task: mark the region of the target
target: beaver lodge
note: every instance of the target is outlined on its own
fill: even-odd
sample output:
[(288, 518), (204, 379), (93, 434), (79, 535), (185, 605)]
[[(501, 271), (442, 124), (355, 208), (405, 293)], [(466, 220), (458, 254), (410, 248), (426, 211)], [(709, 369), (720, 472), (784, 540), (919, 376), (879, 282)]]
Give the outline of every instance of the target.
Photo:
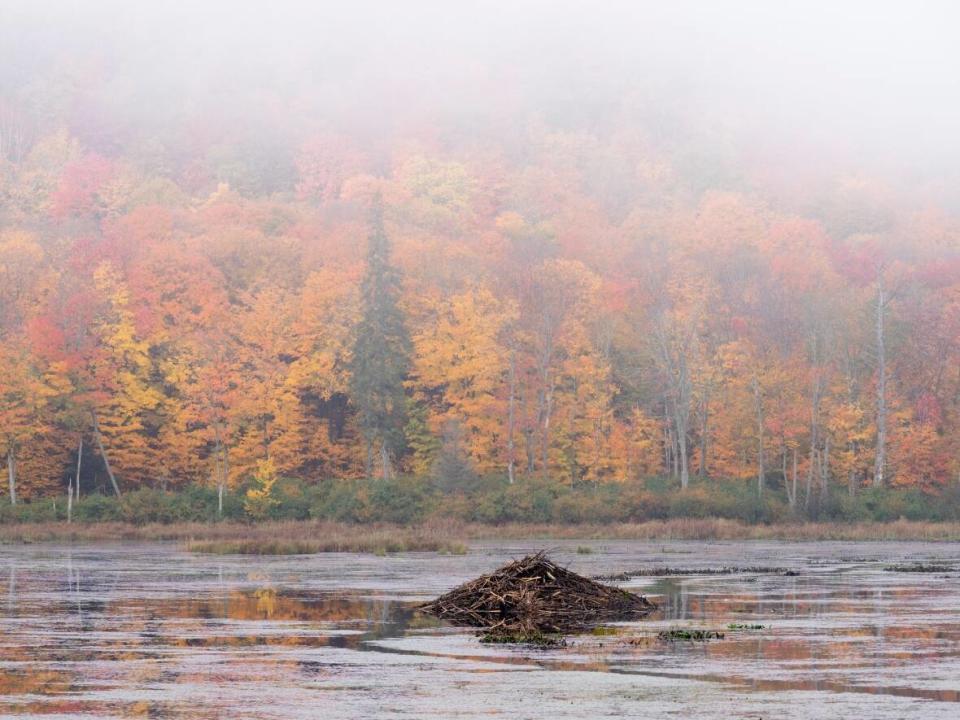
[(420, 608), (425, 612), (461, 625), (484, 628), (488, 634), (518, 637), (548, 633), (566, 633), (583, 631), (601, 622), (635, 619), (649, 614), (657, 607), (646, 598), (616, 587), (601, 584), (556, 565), (542, 551), (511, 563), (492, 573), (463, 584)]

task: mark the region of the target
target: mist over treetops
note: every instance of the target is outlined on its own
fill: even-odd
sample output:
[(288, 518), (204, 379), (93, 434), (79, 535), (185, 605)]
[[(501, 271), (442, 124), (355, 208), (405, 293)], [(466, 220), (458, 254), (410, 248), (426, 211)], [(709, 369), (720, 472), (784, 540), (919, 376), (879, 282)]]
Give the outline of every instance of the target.
[(948, 3), (919, 3), (908, 22), (894, 4), (855, 3), (811, 13), (812, 4), (660, 3), (355, 3), (348, 9), (285, 3), (210, 3), (147, 9), (139, 3), (10, 3), (0, 9), (0, 432), (12, 498), (60, 494), (79, 475), (84, 491), (154, 487), (270, 485), (277, 476), (315, 482), (372, 476), (421, 475), (452, 492), (473, 477), (542, 478), (569, 485), (637, 482), (651, 476), (741, 480), (782, 493), (793, 508), (839, 489), (900, 485), (937, 492), (960, 477), (960, 79)]

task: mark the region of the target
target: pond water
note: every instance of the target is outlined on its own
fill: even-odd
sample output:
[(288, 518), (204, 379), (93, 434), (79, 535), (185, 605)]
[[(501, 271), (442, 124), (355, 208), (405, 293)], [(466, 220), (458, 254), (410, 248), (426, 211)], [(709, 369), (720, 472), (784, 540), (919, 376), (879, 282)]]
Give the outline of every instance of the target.
[[(585, 717), (780, 718), (960, 718), (960, 545), (911, 543), (519, 542), (474, 545), (464, 557), (417, 553), (383, 557), (343, 554), (265, 558), (204, 556), (185, 553), (177, 545), (0, 546), (0, 717), (301, 718), (581, 718)], [(565, 648), (548, 649), (480, 644), (473, 633), (418, 615), (413, 606), (509, 560), (547, 546), (557, 561), (589, 576), (667, 566), (691, 573), (636, 577), (621, 584), (654, 599), (661, 608), (647, 620), (616, 625), (604, 633), (572, 637)], [(659, 640), (658, 631), (671, 628), (719, 630), (725, 637), (704, 642)], [(786, 568), (797, 574), (756, 571), (722, 575), (695, 571), (729, 566)], [(919, 562), (947, 565), (950, 569), (931, 572), (886, 571), (885, 567)], [(729, 629), (729, 624), (764, 625), (763, 630)], [(576, 545), (589, 545), (593, 554), (577, 554)]]

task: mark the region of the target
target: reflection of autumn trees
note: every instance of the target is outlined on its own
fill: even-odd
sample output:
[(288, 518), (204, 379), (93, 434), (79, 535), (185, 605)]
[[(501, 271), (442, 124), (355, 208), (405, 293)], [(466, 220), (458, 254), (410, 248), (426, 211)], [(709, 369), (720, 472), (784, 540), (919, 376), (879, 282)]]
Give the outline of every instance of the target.
[[(325, 649), (382, 650), (366, 641), (436, 629), (436, 620), (415, 614), (412, 605), (387, 596), (289, 589), (273, 582), (267, 573), (250, 572), (236, 585), (153, 599), (132, 594), (128, 583), (111, 590), (76, 576), (70, 566), (58, 569), (56, 583), (32, 572), (7, 577), (4, 621), (15, 620), (0, 647), (0, 712), (97, 713), (163, 715), (165, 701), (91, 699), (91, 693), (108, 689), (118, 695), (132, 688), (227, 688), (236, 683), (297, 683), (343, 672), (324, 660)], [(652, 579), (643, 592), (657, 598), (662, 610), (648, 621), (605, 635), (578, 637), (570, 648), (538, 656), (538, 662), (555, 671), (630, 672), (633, 662), (644, 672), (708, 674), (712, 680), (770, 692), (806, 689), (842, 692), (851, 684), (868, 693), (872, 686), (864, 674), (876, 669), (878, 691), (956, 702), (957, 690), (935, 690), (906, 680), (893, 685), (888, 671), (893, 663), (921, 672), (927, 663), (954, 659), (960, 632), (952, 603), (952, 587), (924, 581), (891, 581), (889, 577), (815, 572), (794, 578), (757, 576), (669, 577)], [(664, 623), (723, 629), (728, 622), (758, 622), (768, 626), (764, 631), (728, 631), (723, 641), (665, 644), (654, 636)], [(491, 659), (529, 666), (529, 655), (508, 651)], [(41, 630), (50, 630), (59, 642), (33, 643)], [(35, 601), (38, 585), (43, 587), (43, 603)], [(425, 652), (445, 652), (433, 644)], [(458, 639), (452, 652), (463, 652)], [(63, 595), (49, 595), (52, 586)]]
[[(772, 692), (798, 690), (875, 693), (953, 702), (960, 700), (958, 690), (929, 687), (914, 680), (928, 665), (939, 680), (944, 663), (954, 662), (960, 627), (953, 616), (932, 622), (915, 609), (931, 603), (931, 589), (923, 584), (890, 588), (852, 583), (793, 582), (775, 591), (752, 592), (740, 583), (728, 593), (717, 587), (726, 579), (704, 582), (667, 576), (645, 590), (660, 603), (660, 610), (651, 620), (666, 619), (675, 624), (724, 630), (727, 623), (764, 623), (765, 630), (728, 630), (722, 640), (699, 643), (660, 643), (648, 633), (630, 637), (626, 644), (575, 649), (600, 666), (614, 653), (623, 668), (625, 655), (642, 667), (657, 666), (668, 659), (691, 666), (690, 676), (704, 676), (746, 689)], [(914, 677), (893, 679), (884, 669), (900, 665), (911, 668)], [(682, 676), (682, 668), (671, 671)]]
[(56, 671), (18, 670), (0, 670), (0, 696), (33, 694), (44, 695), (62, 694), (69, 691), (73, 687), (70, 673)]
[(337, 593), (308, 598), (281, 592), (270, 586), (266, 586), (250, 591), (233, 591), (222, 597), (214, 597), (207, 599), (178, 599), (147, 601), (141, 611), (146, 615), (154, 613), (164, 618), (193, 619), (215, 619), (253, 621), (263, 620), (320, 623), (336, 623), (349, 622), (358, 624), (379, 622), (383, 619), (408, 614), (406, 608), (388, 600), (362, 599)]

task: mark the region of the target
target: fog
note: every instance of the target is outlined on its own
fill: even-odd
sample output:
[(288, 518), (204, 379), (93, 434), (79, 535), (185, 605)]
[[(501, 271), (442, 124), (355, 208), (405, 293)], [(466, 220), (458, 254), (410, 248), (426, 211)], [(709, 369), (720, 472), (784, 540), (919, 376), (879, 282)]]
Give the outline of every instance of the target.
[[(45, 83), (43, 103), (51, 105), (50, 82), (76, 87), (93, 84), (122, 110), (108, 121), (149, 127), (202, 109), (222, 111), (224, 123), (262, 127), (264, 133), (301, 133), (318, 126), (368, 133), (371, 139), (432, 123), (457, 123), (483, 138), (542, 117), (552, 124), (602, 134), (614, 118), (635, 117), (660, 143), (695, 141), (713, 151), (816, 173), (825, 168), (883, 173), (890, 179), (933, 185), (953, 205), (960, 116), (960, 46), (954, 40), (960, 9), (952, 2), (521, 2), (191, 3), (6, 1), (0, 9), (0, 85), (4, 98), (38, 97), (38, 84)], [(277, 103), (289, 114), (277, 127)]]
[[(951, 2), (176, 2), (0, 0), (0, 450), (6, 457), (9, 506), (81, 492), (80, 518), (295, 519), (408, 522), (452, 515), (464, 521), (613, 521), (716, 516), (749, 522), (794, 519), (954, 519), (960, 509), (960, 257), (960, 10)], [(58, 518), (63, 502), (43, 514), (11, 509), (8, 518)], [(127, 491), (147, 500), (124, 506)]]

